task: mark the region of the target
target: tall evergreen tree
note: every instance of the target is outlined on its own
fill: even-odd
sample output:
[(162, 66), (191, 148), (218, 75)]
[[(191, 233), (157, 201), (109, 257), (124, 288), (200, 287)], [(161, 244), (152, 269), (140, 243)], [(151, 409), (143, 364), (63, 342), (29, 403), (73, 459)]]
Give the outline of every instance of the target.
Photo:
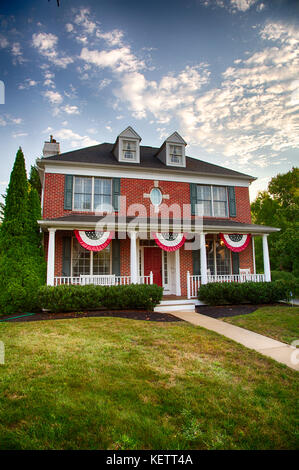
[(29, 179), (30, 187), (32, 187), (36, 189), (39, 195), (40, 198), (41, 196), (41, 183), (39, 173), (36, 165), (32, 165), (30, 171)]
[(0, 231), (0, 313), (14, 313), (29, 310), (36, 307), (36, 293), (39, 285), (44, 284), (45, 274), (45, 263), (42, 254), (41, 241), (36, 220), (40, 215), (40, 204), (38, 195), (35, 190), (30, 191), (27, 179), (23, 152), (20, 148), (17, 153), (5, 199), (4, 216)]

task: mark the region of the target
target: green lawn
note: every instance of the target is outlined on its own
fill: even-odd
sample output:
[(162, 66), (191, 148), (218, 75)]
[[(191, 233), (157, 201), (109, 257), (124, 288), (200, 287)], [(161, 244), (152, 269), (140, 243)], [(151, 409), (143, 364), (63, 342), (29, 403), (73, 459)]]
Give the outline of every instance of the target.
[(0, 340), (5, 342), (6, 364), (0, 366), (0, 449), (294, 449), (299, 447), (298, 422), (298, 373), (212, 332), (184, 323), (168, 323), (148, 322), (108, 317), (21, 323), (0, 323)]
[(289, 344), (293, 341), (299, 339), (299, 307), (292, 307), (278, 306), (276, 307), (264, 307), (259, 309), (252, 313), (244, 315), (223, 318), (224, 321), (250, 330)]

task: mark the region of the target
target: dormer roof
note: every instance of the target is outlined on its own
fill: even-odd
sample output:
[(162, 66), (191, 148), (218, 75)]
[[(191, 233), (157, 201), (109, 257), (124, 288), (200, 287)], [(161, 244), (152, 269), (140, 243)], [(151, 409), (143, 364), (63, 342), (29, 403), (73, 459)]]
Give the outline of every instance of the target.
[(175, 144), (182, 144), (186, 146), (187, 144), (180, 134), (176, 131), (168, 137), (165, 141), (166, 142), (167, 142)]
[(130, 126), (127, 127), (127, 128), (118, 135), (117, 139), (121, 138), (134, 139), (138, 139), (140, 143), (141, 139), (142, 140), (138, 133)]

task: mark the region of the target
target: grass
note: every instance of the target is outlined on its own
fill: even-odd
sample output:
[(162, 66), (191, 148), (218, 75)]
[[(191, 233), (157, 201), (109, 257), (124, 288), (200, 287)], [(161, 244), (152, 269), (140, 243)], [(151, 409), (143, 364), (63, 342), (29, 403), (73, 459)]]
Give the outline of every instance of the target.
[(83, 318), (79, 319), (21, 323), (0, 323), (0, 338), (5, 344), (5, 365), (0, 365), (0, 449), (293, 449), (298, 448), (298, 373), (215, 333), (184, 323), (169, 323), (147, 322), (116, 318)]
[(295, 340), (299, 340), (299, 307), (271, 306), (273, 307), (264, 307), (259, 309), (254, 312), (249, 314), (223, 318), (224, 321), (270, 337), (288, 344)]

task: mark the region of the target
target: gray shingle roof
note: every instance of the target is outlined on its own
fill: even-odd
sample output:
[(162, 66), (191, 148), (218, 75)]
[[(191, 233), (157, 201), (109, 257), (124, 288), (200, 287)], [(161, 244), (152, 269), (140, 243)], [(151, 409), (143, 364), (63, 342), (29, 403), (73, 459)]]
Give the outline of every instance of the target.
[(108, 143), (101, 144), (56, 155), (49, 157), (43, 158), (42, 161), (51, 161), (68, 162), (83, 163), (107, 165), (111, 165), (120, 167), (129, 165), (136, 168), (147, 169), (159, 169), (164, 170), (169, 168), (170, 171), (176, 170), (190, 173), (207, 174), (211, 175), (214, 174), (218, 176), (228, 176), (237, 177), (250, 180), (254, 180), (255, 178), (249, 175), (187, 156), (186, 159), (186, 167), (182, 168), (168, 167), (159, 160), (156, 155), (160, 149), (155, 147), (144, 146), (140, 146), (140, 163), (134, 163), (118, 162), (112, 152), (114, 144)]

